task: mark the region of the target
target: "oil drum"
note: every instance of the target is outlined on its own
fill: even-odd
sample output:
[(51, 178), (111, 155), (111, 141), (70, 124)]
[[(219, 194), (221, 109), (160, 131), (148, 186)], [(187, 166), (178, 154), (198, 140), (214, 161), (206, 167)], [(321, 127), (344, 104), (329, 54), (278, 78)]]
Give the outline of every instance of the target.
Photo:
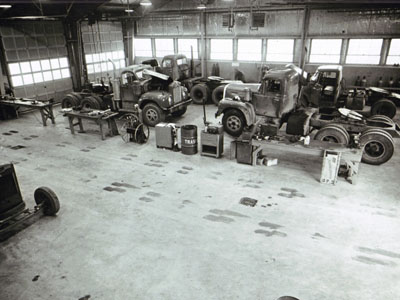
[(183, 125), (181, 131), (181, 145), (182, 153), (185, 154), (189, 155), (196, 154), (198, 151), (197, 129), (197, 126), (193, 125)]

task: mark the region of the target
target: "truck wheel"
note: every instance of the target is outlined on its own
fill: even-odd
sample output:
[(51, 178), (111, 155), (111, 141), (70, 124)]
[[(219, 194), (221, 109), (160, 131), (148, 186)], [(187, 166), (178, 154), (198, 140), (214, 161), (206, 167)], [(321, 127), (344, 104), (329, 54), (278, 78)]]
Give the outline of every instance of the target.
[(193, 86), (190, 92), (190, 95), (193, 101), (193, 103), (198, 104), (202, 104), (207, 102), (209, 93), (209, 89), (206, 84), (201, 83), (194, 86)]
[(35, 190), (34, 194), (34, 198), (37, 205), (39, 205), (43, 203), (44, 211), (44, 215), (53, 216), (58, 212), (60, 208), (60, 204), (57, 195), (50, 188), (46, 187), (40, 187)]
[(183, 115), (184, 115), (187, 110), (187, 107), (185, 107), (181, 109), (173, 112), (170, 114), (174, 117), (179, 117)]
[(368, 118), (368, 121), (372, 121), (383, 122), (390, 124), (395, 125), (395, 123), (392, 119), (387, 116), (383, 115), (375, 115)]
[(164, 112), (155, 104), (151, 103), (145, 105), (142, 111), (142, 115), (143, 121), (146, 125), (150, 126), (154, 126), (159, 123), (164, 121), (166, 116)]
[(387, 99), (381, 99), (373, 104), (371, 107), (371, 115), (384, 115), (390, 117), (388, 118), (392, 118), (396, 115), (397, 109), (396, 105), (391, 101)]
[(362, 158), (362, 162), (373, 165), (379, 165), (384, 163), (388, 161), (392, 156), (394, 152), (394, 143), (393, 139), (390, 134), (385, 131), (381, 129), (370, 129), (363, 132), (360, 137), (359, 141), (360, 145), (364, 147)]
[(236, 137), (240, 136), (242, 132), (245, 125), (245, 121), (244, 117), (242, 113), (236, 109), (230, 109), (224, 113), (222, 121), (224, 129), (227, 133), (235, 137)]
[(80, 102), (79, 98), (74, 95), (71, 93), (69, 94), (68, 94), (62, 99), (61, 103), (61, 107), (64, 108), (70, 108), (79, 106)]
[(85, 98), (84, 98), (81, 103), (81, 105), (83, 109), (92, 110), (100, 110), (100, 105), (98, 101), (94, 98), (90, 96)]
[(315, 140), (324, 141), (333, 143), (337, 143), (345, 145), (348, 145), (350, 141), (350, 137), (348, 133), (344, 127), (338, 124), (328, 124), (320, 129), (316, 134), (314, 137)]
[(104, 105), (103, 99), (99, 96), (95, 95), (92, 95), (91, 97), (98, 102), (99, 105), (101, 109), (104, 109), (105, 108)]
[(212, 100), (214, 104), (218, 106), (219, 102), (223, 99), (223, 96), (225, 85), (221, 85), (214, 89), (212, 93)]

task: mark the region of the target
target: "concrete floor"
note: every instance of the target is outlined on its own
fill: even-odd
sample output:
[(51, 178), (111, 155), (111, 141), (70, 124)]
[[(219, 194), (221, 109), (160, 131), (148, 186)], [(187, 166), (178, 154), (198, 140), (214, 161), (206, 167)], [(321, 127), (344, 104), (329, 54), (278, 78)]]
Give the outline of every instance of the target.
[[(127, 144), (118, 136), (102, 141), (92, 126), (87, 134), (71, 135), (67, 127), (67, 120), (58, 113), (55, 126), (41, 127), (38, 114), (26, 114), (20, 120), (0, 121), (0, 163), (14, 162), (23, 196), (29, 208), (34, 206), (33, 193), (38, 186), (49, 185), (57, 194), (62, 205), (58, 217), (44, 217), (0, 245), (0, 300), (90, 299), (125, 299), (275, 299), (284, 295), (295, 296), (301, 300), (310, 299), (396, 299), (400, 294), (400, 206), (399, 201), (400, 153), (397, 140), (397, 152), (390, 162), (379, 167), (362, 164), (357, 184), (352, 186), (341, 177), (336, 186), (319, 184), (320, 161), (308, 157), (274, 153), (279, 159), (278, 165), (271, 167), (242, 165), (229, 160), (228, 139), (225, 135), (225, 156), (221, 159), (190, 155), (155, 148), (155, 135), (152, 129), (150, 141), (146, 145)], [(202, 108), (193, 105), (177, 123), (202, 125)], [(250, 197), (258, 200), (257, 206), (250, 207), (239, 204), (241, 197)], [(206, 110), (211, 121), (217, 108), (209, 104)], [(285, 188), (298, 190), (290, 199)], [(23, 149), (11, 150), (10, 146), (23, 145)], [(17, 131), (11, 135), (2, 135), (10, 130)]]

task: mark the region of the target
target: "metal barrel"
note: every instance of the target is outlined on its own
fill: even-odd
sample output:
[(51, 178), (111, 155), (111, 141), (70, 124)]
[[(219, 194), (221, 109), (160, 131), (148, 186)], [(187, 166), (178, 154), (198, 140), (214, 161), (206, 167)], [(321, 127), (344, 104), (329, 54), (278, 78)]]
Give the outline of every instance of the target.
[(198, 151), (197, 127), (198, 126), (192, 125), (183, 125), (181, 131), (181, 145), (182, 153), (188, 155), (196, 154)]

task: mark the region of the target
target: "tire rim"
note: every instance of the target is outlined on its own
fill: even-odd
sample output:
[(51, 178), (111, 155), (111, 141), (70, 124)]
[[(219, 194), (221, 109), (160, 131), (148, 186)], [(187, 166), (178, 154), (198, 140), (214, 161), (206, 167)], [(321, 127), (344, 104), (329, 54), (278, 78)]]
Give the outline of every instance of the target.
[(339, 143), (339, 139), (338, 141), (337, 137), (333, 136), (324, 136), (322, 139), (322, 141), (333, 143)]
[(202, 91), (198, 90), (199, 91), (195, 91), (194, 95), (198, 98), (201, 99), (203, 99), (204, 95)]
[(149, 121), (153, 121), (154, 122), (158, 120), (158, 114), (156, 110), (149, 108), (146, 112), (146, 117)]
[(379, 158), (383, 156), (385, 152), (385, 147), (381, 142), (374, 140), (367, 143), (364, 148), (364, 152), (369, 156), (373, 158)]
[(239, 117), (235, 116), (230, 116), (227, 120), (227, 127), (231, 130), (235, 132), (239, 131), (241, 127), (242, 123)]

